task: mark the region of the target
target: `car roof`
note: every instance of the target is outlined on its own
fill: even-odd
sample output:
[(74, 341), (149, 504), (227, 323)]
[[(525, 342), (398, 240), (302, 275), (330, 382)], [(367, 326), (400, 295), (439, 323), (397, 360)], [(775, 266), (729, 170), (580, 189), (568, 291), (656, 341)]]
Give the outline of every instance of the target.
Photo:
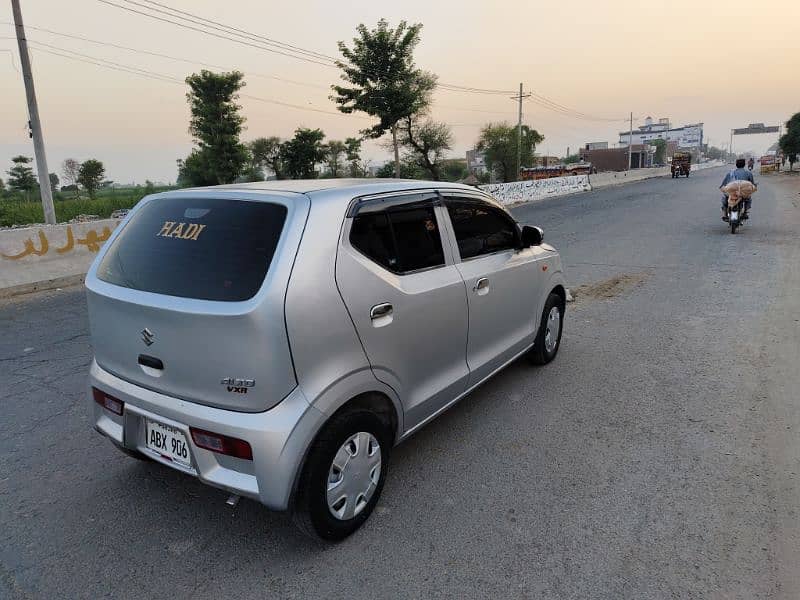
[(477, 191), (475, 187), (462, 184), (438, 181), (384, 178), (336, 178), (332, 179), (276, 180), (232, 184), (181, 190), (187, 192), (200, 189), (205, 191), (217, 189), (224, 190), (239, 190), (251, 192), (275, 192), (308, 194), (312, 196), (319, 192), (333, 190), (341, 191), (343, 196), (354, 197), (396, 191), (401, 191), (419, 189), (459, 189)]

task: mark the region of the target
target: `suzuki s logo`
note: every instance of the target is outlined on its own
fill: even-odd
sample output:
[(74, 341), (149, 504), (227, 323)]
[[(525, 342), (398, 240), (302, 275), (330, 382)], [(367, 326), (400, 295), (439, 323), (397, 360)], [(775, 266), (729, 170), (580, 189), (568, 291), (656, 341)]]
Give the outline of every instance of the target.
[(146, 345), (149, 346), (153, 344), (155, 338), (155, 334), (147, 328), (144, 328), (141, 332), (141, 338)]

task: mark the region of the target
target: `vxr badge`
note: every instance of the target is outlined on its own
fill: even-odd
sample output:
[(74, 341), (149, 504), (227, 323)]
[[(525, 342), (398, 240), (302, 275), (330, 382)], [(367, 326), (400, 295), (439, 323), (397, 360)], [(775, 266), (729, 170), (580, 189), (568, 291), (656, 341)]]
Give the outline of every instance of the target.
[(153, 344), (155, 338), (155, 334), (147, 328), (144, 328), (141, 332), (141, 338), (146, 345), (149, 346)]

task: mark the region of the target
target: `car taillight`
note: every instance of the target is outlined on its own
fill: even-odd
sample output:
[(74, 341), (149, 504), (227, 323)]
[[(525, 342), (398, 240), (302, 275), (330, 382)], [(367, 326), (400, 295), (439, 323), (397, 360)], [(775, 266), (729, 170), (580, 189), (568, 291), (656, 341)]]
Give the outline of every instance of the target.
[(121, 416), (123, 414), (124, 402), (107, 394), (99, 389), (93, 387), (92, 391), (95, 402), (109, 411)]
[(190, 428), (190, 433), (195, 444), (199, 447), (215, 452), (247, 460), (252, 460), (252, 449), (249, 443), (243, 440), (207, 431), (194, 428)]

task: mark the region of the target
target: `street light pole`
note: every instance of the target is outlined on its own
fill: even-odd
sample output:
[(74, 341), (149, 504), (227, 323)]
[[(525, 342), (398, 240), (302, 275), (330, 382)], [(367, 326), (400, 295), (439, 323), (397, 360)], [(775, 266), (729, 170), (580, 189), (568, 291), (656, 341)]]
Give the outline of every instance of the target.
[(734, 131), (735, 130), (731, 129), (730, 135), (729, 152), (730, 156), (731, 154), (731, 160), (735, 161), (735, 157), (733, 154), (733, 139)]
[(632, 111), (630, 114), (629, 144), (628, 145), (628, 171), (632, 170), (631, 169), (632, 163)]
[(30, 124), (30, 130), (34, 145), (34, 151), (37, 167), (40, 191), (45, 220), (46, 224), (56, 224), (56, 219), (53, 202), (52, 191), (46, 159), (44, 144), (30, 61), (23, 23), (19, 0), (11, 0), (12, 9), (26, 94)]

